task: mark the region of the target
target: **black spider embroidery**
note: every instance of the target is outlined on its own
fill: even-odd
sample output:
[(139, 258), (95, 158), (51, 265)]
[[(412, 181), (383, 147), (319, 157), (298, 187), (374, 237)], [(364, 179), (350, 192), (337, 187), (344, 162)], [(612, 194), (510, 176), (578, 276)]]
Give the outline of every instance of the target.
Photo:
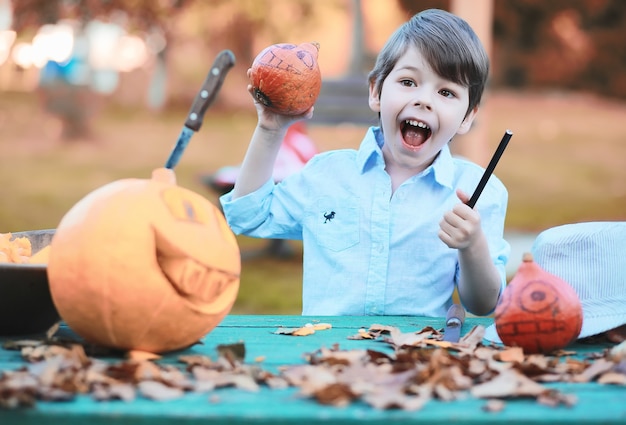
[(325, 219), (324, 223), (328, 222), (335, 218), (335, 213), (336, 212), (332, 211), (329, 213), (324, 213), (323, 215)]

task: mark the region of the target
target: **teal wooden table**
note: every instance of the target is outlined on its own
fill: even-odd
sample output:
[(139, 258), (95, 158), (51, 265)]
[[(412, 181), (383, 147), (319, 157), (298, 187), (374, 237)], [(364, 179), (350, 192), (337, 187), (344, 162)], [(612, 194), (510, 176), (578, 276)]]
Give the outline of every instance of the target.
[[(297, 386), (274, 390), (263, 386), (255, 392), (232, 388), (217, 389), (207, 393), (186, 393), (183, 397), (168, 401), (156, 401), (140, 397), (130, 401), (95, 401), (88, 395), (79, 395), (71, 401), (57, 402), (38, 401), (33, 407), (7, 410), (0, 409), (0, 425), (55, 424), (71, 425), (78, 424), (170, 424), (306, 424), (310, 423), (341, 424), (357, 423), (362, 424), (416, 423), (441, 424), (568, 424), (573, 423), (626, 424), (626, 386), (592, 383), (557, 383), (545, 385), (568, 394), (575, 394), (579, 401), (572, 406), (552, 407), (540, 404), (533, 399), (520, 399), (508, 400), (504, 409), (498, 412), (484, 411), (486, 400), (470, 397), (453, 401), (432, 400), (416, 411), (393, 409), (376, 409), (360, 401), (341, 407), (324, 405), (301, 395)], [(356, 340), (348, 338), (375, 324), (394, 326), (405, 332), (415, 332), (429, 325), (440, 330), (443, 326), (443, 319), (416, 317), (314, 317), (292, 316), (232, 316), (227, 318), (198, 344), (184, 351), (169, 354), (156, 361), (174, 363), (182, 355), (203, 355), (216, 359), (218, 345), (244, 343), (246, 349), (245, 363), (257, 363), (266, 371), (277, 372), (282, 366), (306, 364), (304, 354), (337, 344), (342, 350), (369, 349), (391, 353), (393, 348), (379, 340)], [(330, 323), (333, 328), (302, 337), (282, 335), (275, 332), (281, 327), (294, 328), (317, 322)], [(25, 365), (19, 351), (0, 349), (0, 370), (15, 370)], [(489, 325), (490, 319), (468, 318), (462, 332), (466, 333), (475, 325)], [(580, 344), (572, 347), (581, 355), (594, 351), (600, 351), (607, 347)], [(9, 338), (0, 338), (3, 344)]]

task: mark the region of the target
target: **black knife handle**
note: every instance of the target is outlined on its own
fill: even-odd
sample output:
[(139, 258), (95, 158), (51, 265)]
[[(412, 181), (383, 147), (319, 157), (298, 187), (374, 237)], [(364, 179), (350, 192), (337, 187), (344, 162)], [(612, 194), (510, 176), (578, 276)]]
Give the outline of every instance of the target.
[(235, 55), (229, 50), (223, 50), (217, 56), (200, 90), (196, 96), (193, 102), (186, 121), (184, 125), (195, 132), (199, 130), (202, 124), (205, 113), (216, 97), (223, 83), (227, 73), (235, 65)]
[(447, 311), (446, 320), (446, 324), (456, 324), (460, 326), (464, 323), (465, 315), (465, 310), (461, 305), (457, 304), (453, 304)]

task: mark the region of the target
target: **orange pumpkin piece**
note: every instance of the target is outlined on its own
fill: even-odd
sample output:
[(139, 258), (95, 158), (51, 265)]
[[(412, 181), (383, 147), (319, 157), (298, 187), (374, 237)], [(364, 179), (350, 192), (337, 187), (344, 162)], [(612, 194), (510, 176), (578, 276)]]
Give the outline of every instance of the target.
[(32, 252), (32, 248), (30, 240), (25, 237), (18, 237), (14, 238), (12, 233), (7, 233), (5, 234), (0, 234), (0, 263), (16, 263), (20, 264), (28, 262)]
[(544, 270), (534, 262), (531, 253), (526, 253), (516, 273), (505, 289), (495, 311), (495, 324), (497, 333), (505, 345), (522, 347), (525, 353), (550, 353), (565, 347), (577, 338), (581, 330), (583, 313), (581, 303), (575, 290), (564, 280)]
[(318, 60), (319, 43), (303, 43), (299, 45), (284, 43), (269, 46), (259, 53), (252, 63), (250, 77), (255, 99), (274, 112), (289, 115), (298, 115), (303, 113), (313, 106), (319, 95), (322, 83)]
[(123, 179), (105, 185), (88, 194), (67, 212), (57, 227), (49, 252), (48, 273), (52, 298), (62, 318), (78, 335), (93, 343), (129, 351), (133, 350), (158, 353), (179, 349), (192, 345), (209, 332), (229, 313), (238, 293), (241, 265), (238, 243), (220, 211), (206, 198), (176, 185), (174, 171), (166, 169), (156, 169), (152, 179)]
[(47, 264), (49, 260), (50, 250), (50, 245), (48, 245), (43, 248), (29, 258), (28, 262), (32, 264)]

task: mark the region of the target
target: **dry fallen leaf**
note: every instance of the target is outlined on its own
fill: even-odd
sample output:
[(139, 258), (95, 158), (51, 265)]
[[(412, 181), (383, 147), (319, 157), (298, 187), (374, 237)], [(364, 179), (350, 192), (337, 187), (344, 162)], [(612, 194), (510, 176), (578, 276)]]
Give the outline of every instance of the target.
[(92, 398), (97, 401), (120, 400), (128, 402), (134, 400), (136, 397), (136, 389), (132, 384), (126, 383), (100, 384), (98, 383), (93, 385), (91, 392)]
[(594, 362), (582, 372), (574, 376), (573, 379), (576, 382), (590, 382), (598, 376), (602, 374), (610, 371), (613, 367), (614, 363), (608, 360), (604, 359), (599, 359)]
[(613, 361), (617, 362), (626, 360), (626, 341), (624, 341), (610, 349), (610, 357)]
[(348, 385), (340, 383), (333, 383), (318, 390), (314, 391), (312, 395), (320, 404), (331, 405), (339, 407), (345, 406), (357, 398)]
[(503, 362), (515, 362), (520, 363), (524, 361), (524, 355), (522, 347), (510, 347), (503, 350), (496, 354), (495, 358)]
[(184, 394), (183, 390), (174, 387), (170, 387), (162, 383), (157, 381), (146, 380), (138, 383), (138, 389), (141, 394), (145, 397), (150, 399), (159, 401), (170, 400), (181, 398)]
[(372, 332), (370, 332), (362, 328), (360, 328), (357, 334), (350, 336), (347, 337), (347, 339), (352, 340), (373, 339), (377, 338), (378, 335)]
[(606, 372), (601, 375), (597, 380), (598, 383), (603, 384), (619, 385), (626, 386), (626, 375), (622, 373), (612, 372)]
[(245, 345), (242, 341), (237, 343), (231, 344), (218, 345), (217, 350), (220, 356), (225, 358), (232, 362), (243, 362), (245, 358)]
[(305, 326), (294, 330), (291, 334), (291, 335), (296, 336), (304, 336), (311, 335), (315, 333), (315, 331), (312, 326), (306, 327), (308, 326)]
[(162, 357), (159, 354), (148, 352), (140, 350), (132, 350), (128, 352), (127, 353), (127, 357), (128, 359), (141, 361), (142, 360), (156, 360)]
[(483, 407), (482, 410), (493, 413), (503, 411), (506, 405), (506, 404), (503, 400), (499, 399), (489, 399)]
[(329, 323), (315, 323), (314, 325), (313, 323), (313, 328), (315, 331), (326, 330), (333, 328), (331, 327), (333, 326)]
[(332, 329), (332, 325), (328, 323), (319, 323), (311, 324), (313, 323), (308, 323), (303, 326), (298, 328), (288, 328), (280, 327), (273, 333), (281, 335), (302, 336), (306, 336), (314, 334), (317, 331)]

